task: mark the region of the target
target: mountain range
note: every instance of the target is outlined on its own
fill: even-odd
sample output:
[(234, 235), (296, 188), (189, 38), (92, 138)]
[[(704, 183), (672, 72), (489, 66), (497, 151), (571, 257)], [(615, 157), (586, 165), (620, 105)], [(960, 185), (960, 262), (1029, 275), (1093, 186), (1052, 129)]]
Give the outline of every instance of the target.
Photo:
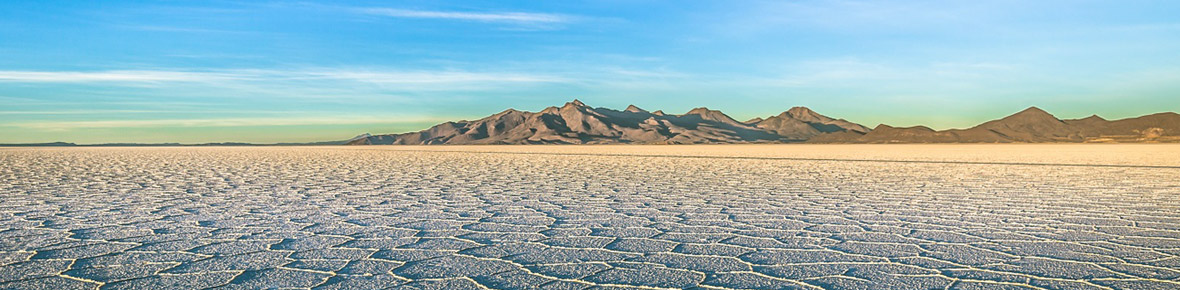
[(881, 124), (871, 129), (847, 120), (825, 116), (805, 107), (793, 107), (777, 115), (738, 121), (719, 111), (702, 107), (693, 109), (683, 114), (668, 114), (661, 111), (648, 111), (632, 105), (622, 110), (589, 106), (575, 99), (559, 107), (548, 107), (536, 113), (509, 109), (478, 120), (445, 122), (421, 131), (395, 134), (372, 135), (367, 133), (343, 140), (302, 143), (257, 144), (234, 142), (191, 144), (169, 143), (131, 143), (77, 144), (64, 142), (12, 144), (0, 144), (0, 147), (17, 146), (262, 146), (355, 145), (516, 144), (714, 144), (739, 143), (1072, 143), (1180, 143), (1180, 113), (1166, 112), (1116, 120), (1107, 120), (1096, 115), (1079, 119), (1060, 119), (1036, 107), (1032, 107), (1003, 118), (986, 122), (966, 129), (935, 130), (925, 126), (897, 127)]
[(589, 106), (575, 99), (559, 107), (549, 107), (535, 113), (510, 109), (478, 120), (446, 122), (421, 131), (397, 134), (374, 135), (364, 134), (343, 142), (350, 145), (478, 144), (701, 144), (728, 143), (1032, 143), (1055, 142), (1180, 142), (1180, 115), (1169, 112), (1112, 121), (1096, 116), (1081, 119), (1061, 120), (1035, 106), (1004, 118), (987, 122), (967, 129), (935, 130), (925, 126), (895, 127), (882, 124), (872, 129), (846, 120), (825, 116), (805, 107), (794, 107), (775, 116), (738, 121), (719, 111), (701, 107), (679, 115), (645, 110), (632, 105), (623, 110)]

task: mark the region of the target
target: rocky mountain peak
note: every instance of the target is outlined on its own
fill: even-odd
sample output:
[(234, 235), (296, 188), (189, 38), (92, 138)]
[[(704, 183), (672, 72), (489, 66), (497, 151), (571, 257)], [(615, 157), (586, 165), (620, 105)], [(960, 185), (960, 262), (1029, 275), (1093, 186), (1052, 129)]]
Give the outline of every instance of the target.
[(1013, 125), (1036, 124), (1052, 124), (1063, 123), (1062, 121), (1051, 114), (1041, 109), (1034, 106), (993, 122), (996, 122), (1000, 124)]
[(629, 105), (624, 111), (628, 112), (637, 113), (643, 113), (648, 112), (634, 105)]
[(1051, 117), (1057, 119), (1053, 115), (1035, 106), (1031, 106), (1027, 108), (1008, 117), (1038, 117), (1036, 118)]
[(806, 107), (802, 106), (796, 106), (787, 110), (786, 112), (790, 114), (795, 116), (816, 114), (814, 111)]
[(697, 107), (687, 112), (686, 115), (703, 115), (708, 114), (715, 111), (709, 109), (706, 107)]
[(812, 110), (806, 107), (791, 107), (789, 110), (785, 112), (786, 115), (799, 120), (807, 122), (813, 122), (824, 123), (829, 122), (835, 119), (819, 114)]
[(568, 102), (562, 107), (571, 107), (584, 108), (588, 107), (584, 103), (577, 99), (572, 100), (574, 101)]

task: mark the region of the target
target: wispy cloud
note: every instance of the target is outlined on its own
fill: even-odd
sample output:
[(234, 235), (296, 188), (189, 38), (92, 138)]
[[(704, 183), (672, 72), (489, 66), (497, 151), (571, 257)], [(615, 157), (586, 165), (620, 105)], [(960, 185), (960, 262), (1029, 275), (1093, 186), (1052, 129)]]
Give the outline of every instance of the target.
[(563, 82), (567, 79), (554, 76), (507, 72), (432, 71), (409, 71), (330, 69), (292, 70), (274, 70), (242, 69), (236, 70), (200, 71), (140, 70), (87, 71), (0, 71), (0, 82), (49, 83), (134, 82), (207, 82), (230, 81), (296, 81), (319, 80), (339, 80), (381, 84), (449, 84), (491, 82), (514, 83), (532, 83)]
[(176, 71), (128, 70), (113, 70), (111, 71), (0, 71), (0, 82), (71, 82), (75, 83), (92, 82), (173, 82), (184, 81), (188, 82), (197, 81), (229, 80), (242, 78), (242, 75), (226, 72), (198, 72)]
[(847, 87), (851, 84), (871, 84), (875, 87), (890, 86), (890, 87), (915, 85), (919, 88), (929, 89), (935, 86), (953, 84), (967, 84), (985, 81), (994, 81), (999, 77), (1023, 72), (1021, 66), (1008, 63), (972, 62), (940, 62), (924, 64), (902, 64), (864, 61), (856, 58), (840, 58), (806, 61), (790, 67), (793, 72), (774, 79), (773, 85), (792, 87)]
[(426, 84), (449, 83), (495, 82), (529, 83), (540, 82), (563, 82), (567, 79), (553, 76), (505, 72), (495, 73), (486, 73), (459, 71), (376, 71), (354, 70), (320, 70), (316, 71), (308, 71), (286, 74), (285, 77), (299, 79), (334, 79), (373, 83), (396, 84)]
[(112, 114), (119, 113), (117, 114), (138, 113), (171, 113), (184, 112), (182, 111), (172, 111), (150, 110), (27, 110), (25, 111), (0, 111), (0, 115), (91, 115)]
[(388, 8), (357, 8), (356, 11), (364, 14), (402, 18), (435, 19), (486, 22), (512, 23), (519, 24), (549, 24), (566, 23), (572, 21), (572, 17), (560, 14), (542, 13), (512, 12), (467, 12), (445, 11), (413, 10)]
[[(123, 114), (165, 114), (188, 113), (198, 112), (202, 114), (237, 114), (260, 115), (281, 115), (304, 114), (316, 113), (312, 111), (292, 110), (252, 110), (230, 109), (200, 109), (191, 107), (186, 109), (85, 109), (63, 110), (6, 110), (0, 111), (0, 116), (5, 115), (96, 115)], [(143, 103), (137, 102), (106, 102), (100, 104), (144, 105)], [(159, 101), (149, 102), (154, 105), (165, 104)], [(168, 103), (174, 105), (176, 103)]]

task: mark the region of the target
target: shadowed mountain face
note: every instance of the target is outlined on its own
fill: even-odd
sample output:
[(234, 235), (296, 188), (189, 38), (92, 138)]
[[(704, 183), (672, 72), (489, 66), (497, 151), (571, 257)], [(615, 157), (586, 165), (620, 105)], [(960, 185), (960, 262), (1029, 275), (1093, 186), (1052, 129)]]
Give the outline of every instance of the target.
[(757, 118), (750, 121), (751, 124), (779, 135), (795, 139), (809, 139), (815, 136), (827, 133), (850, 132), (863, 134), (871, 130), (859, 124), (846, 121), (842, 119), (834, 119), (817, 113), (805, 107), (794, 107), (776, 116), (773, 116), (765, 119)]
[(1093, 116), (1081, 119), (1062, 120), (1036, 107), (1030, 108), (1004, 118), (983, 123), (972, 128), (937, 131), (924, 126), (901, 128), (881, 125), (866, 133), (851, 131), (817, 136), (807, 141), (814, 143), (1032, 143), (1055, 142), (1180, 142), (1180, 115), (1173, 113), (1162, 113), (1113, 121), (1109, 121), (1097, 116)]
[(655, 144), (744, 143), (785, 142), (800, 142), (821, 134), (851, 132), (862, 134), (870, 130), (861, 125), (821, 115), (803, 107), (797, 107), (776, 116), (744, 122), (737, 121), (719, 111), (699, 107), (681, 115), (666, 114), (661, 111), (649, 112), (632, 105), (621, 111), (605, 108), (594, 108), (575, 100), (560, 107), (550, 107), (535, 113), (510, 109), (475, 121), (446, 122), (422, 131), (399, 134), (369, 136), (352, 140), (349, 144), (396, 144), (400, 145), (423, 144), (605, 144), (620, 143)]

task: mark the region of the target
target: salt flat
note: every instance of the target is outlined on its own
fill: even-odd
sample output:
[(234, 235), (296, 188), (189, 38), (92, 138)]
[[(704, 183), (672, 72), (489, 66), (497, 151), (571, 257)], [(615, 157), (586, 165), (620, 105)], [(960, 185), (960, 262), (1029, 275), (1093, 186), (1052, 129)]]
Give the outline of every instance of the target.
[(1172, 145), (818, 145), (630, 146), (423, 146), (329, 147), (48, 148), (0, 148), (0, 289), (255, 289), (278, 288), (351, 289), (575, 289), (596, 288), (811, 289), (1180, 289), (1180, 146)]

